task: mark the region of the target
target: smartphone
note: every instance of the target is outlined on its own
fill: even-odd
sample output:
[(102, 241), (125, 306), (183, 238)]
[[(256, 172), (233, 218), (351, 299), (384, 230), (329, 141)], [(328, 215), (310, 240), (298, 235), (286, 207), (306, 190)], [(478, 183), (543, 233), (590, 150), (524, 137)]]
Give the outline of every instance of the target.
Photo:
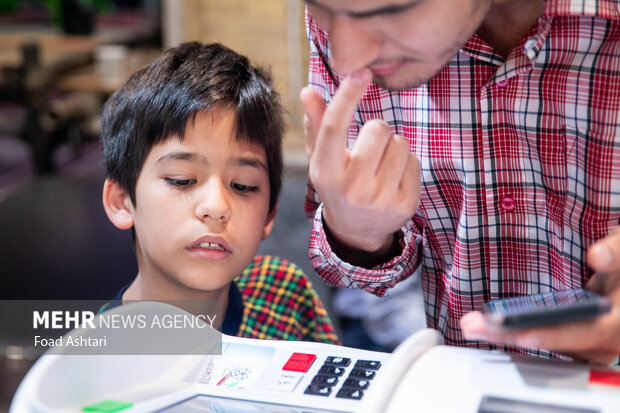
[(519, 329), (550, 325), (585, 320), (610, 311), (611, 303), (608, 298), (587, 290), (579, 288), (517, 297), (490, 301), (484, 303), (482, 311), (489, 323), (497, 328), (510, 329)]

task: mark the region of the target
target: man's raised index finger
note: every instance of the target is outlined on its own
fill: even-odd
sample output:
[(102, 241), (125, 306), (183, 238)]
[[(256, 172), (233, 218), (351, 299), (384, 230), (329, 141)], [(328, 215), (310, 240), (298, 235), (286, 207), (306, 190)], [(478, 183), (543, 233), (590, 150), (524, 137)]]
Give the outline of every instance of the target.
[(324, 113), (314, 150), (314, 154), (318, 153), (321, 160), (326, 162), (340, 161), (345, 152), (348, 127), (352, 119), (358, 104), (366, 89), (371, 80), (371, 73), (368, 69), (364, 68), (356, 71), (346, 77), (337, 90), (332, 101), (328, 106)]

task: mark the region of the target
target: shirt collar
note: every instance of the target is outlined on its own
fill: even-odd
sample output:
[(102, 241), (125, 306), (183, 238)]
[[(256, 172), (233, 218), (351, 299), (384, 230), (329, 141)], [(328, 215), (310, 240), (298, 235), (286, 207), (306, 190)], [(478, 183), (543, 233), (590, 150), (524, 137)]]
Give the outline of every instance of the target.
[(548, 0), (544, 4), (543, 17), (574, 16), (582, 16), (599, 17), (614, 20), (620, 20), (620, 2), (616, 0)]
[[(599, 17), (614, 20), (620, 20), (620, 2), (616, 0), (545, 0), (542, 16), (538, 19), (538, 23), (529, 31), (515, 48), (517, 54), (511, 68), (507, 68), (508, 73), (513, 72), (517, 73), (529, 66), (534, 64), (549, 32), (554, 17), (585, 16)], [(462, 47), (461, 53), (496, 66), (500, 66), (505, 63), (505, 59), (495, 53), (491, 47), (475, 33), (470, 40)]]

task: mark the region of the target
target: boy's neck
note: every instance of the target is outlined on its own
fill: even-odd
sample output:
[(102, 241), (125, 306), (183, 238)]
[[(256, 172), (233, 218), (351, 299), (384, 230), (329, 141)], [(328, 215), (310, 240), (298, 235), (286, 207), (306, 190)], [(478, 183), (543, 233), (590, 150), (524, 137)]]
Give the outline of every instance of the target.
[(216, 315), (212, 326), (220, 331), (228, 305), (228, 299), (230, 283), (218, 290), (210, 291), (202, 291), (189, 288), (179, 285), (158, 285), (151, 282), (145, 283), (142, 275), (139, 272), (134, 280), (122, 295), (122, 302), (129, 301), (148, 300), (169, 302), (174, 305), (196, 316), (200, 315), (207, 316), (211, 319)]

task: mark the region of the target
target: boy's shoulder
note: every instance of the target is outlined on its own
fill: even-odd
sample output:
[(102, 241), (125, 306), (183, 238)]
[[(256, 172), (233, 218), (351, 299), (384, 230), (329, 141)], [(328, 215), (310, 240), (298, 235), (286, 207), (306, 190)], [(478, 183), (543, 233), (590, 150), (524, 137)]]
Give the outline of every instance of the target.
[(243, 290), (252, 290), (254, 291), (267, 289), (271, 290), (275, 288), (280, 289), (284, 289), (301, 293), (305, 290), (314, 291), (309, 280), (301, 268), (294, 263), (284, 258), (274, 256), (267, 255), (263, 256), (256, 256), (242, 274), (236, 277), (234, 281), (244, 296)]
[(322, 302), (302, 269), (295, 264), (283, 258), (272, 256), (257, 256), (241, 275), (234, 280), (242, 298), (244, 315), (239, 332), (240, 336), (264, 339), (303, 340), (332, 343), (339, 343), (336, 333)]

